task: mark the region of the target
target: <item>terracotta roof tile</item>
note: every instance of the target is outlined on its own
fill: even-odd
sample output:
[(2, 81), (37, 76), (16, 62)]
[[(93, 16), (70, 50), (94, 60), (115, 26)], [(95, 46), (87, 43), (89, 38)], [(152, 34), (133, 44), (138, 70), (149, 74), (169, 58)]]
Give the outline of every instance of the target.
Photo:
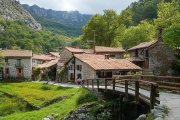
[(1, 53), (2, 51), (2, 56), (7, 57), (32, 57), (32, 51), (30, 50), (0, 50)]
[(158, 42), (157, 40), (155, 41), (145, 42), (141, 43), (136, 46), (135, 46), (131, 48), (127, 50), (129, 51), (139, 49), (150, 47), (152, 45)]
[(124, 52), (126, 51), (122, 48), (115, 48), (111, 47), (99, 46), (95, 46), (95, 51), (98, 52)]
[(50, 54), (56, 57), (60, 57), (59, 52), (50, 52)]
[(76, 54), (75, 57), (85, 63), (92, 67), (93, 69), (98, 70), (141, 70), (141, 68), (136, 65), (125, 59), (105, 59), (105, 56), (103, 55), (86, 54)]
[(57, 59), (50, 61), (46, 63), (33, 66), (35, 68), (40, 68), (41, 69), (48, 68), (52, 66), (57, 64), (58, 63), (58, 59)]
[(73, 53), (83, 53), (84, 52), (83, 49), (74, 48), (70, 47), (65, 47), (66, 49)]
[(56, 58), (49, 56), (51, 55), (39, 54), (41, 55), (37, 54), (33, 54), (33, 55), (32, 59), (41, 60), (45, 60), (49, 61), (54, 59)]

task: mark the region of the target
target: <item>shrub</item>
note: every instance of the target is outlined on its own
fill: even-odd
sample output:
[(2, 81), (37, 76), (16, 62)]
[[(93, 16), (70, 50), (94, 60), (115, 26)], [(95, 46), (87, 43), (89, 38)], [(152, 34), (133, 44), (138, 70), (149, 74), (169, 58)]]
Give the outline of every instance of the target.
[(40, 87), (42, 88), (40, 89), (45, 90), (51, 90), (51, 87), (47, 85), (44, 85)]
[(81, 96), (77, 99), (77, 103), (78, 105), (89, 102), (97, 101), (98, 99), (96, 95), (85, 89), (83, 91), (82, 89)]

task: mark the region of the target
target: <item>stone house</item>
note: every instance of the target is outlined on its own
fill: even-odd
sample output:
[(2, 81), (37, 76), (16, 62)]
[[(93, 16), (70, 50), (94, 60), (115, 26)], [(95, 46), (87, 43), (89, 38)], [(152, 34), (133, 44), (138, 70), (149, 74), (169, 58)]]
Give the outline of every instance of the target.
[(107, 56), (109, 55), (105, 55), (87, 54), (76, 54), (66, 63), (66, 67), (68, 70), (68, 80), (75, 80), (80, 79), (78, 80), (86, 79), (105, 78), (112, 78), (113, 75), (123, 75), (128, 73), (129, 72), (134, 72), (141, 71), (141, 68), (136, 65), (125, 59), (113, 59), (109, 57)]
[(163, 43), (162, 36), (162, 29), (159, 29), (158, 32), (158, 39), (154, 41), (146, 42), (140, 44), (129, 49), (128, 50), (130, 57), (126, 59), (143, 68), (143, 73), (146, 74), (166, 75), (167, 75), (171, 74), (172, 70), (171, 69), (171, 64), (174, 59), (175, 61), (175, 57), (173, 52), (167, 44)]
[(4, 73), (4, 77), (7, 78), (5, 77), (16, 78), (24, 78), (31, 79), (32, 71), (32, 51), (30, 50), (1, 50), (2, 54), (3, 58), (4, 56), (5, 61), (5, 65), (3, 69)]
[[(41, 71), (41, 76), (45, 75), (45, 73), (47, 77), (48, 75), (48, 77), (51, 81), (55, 81), (57, 76), (56, 71), (57, 73), (57, 67), (58, 59), (54, 59), (54, 60), (49, 61), (42, 64), (38, 64), (34, 66), (33, 65), (33, 69), (35, 69), (39, 68)], [(48, 74), (47, 72), (48, 70)], [(45, 80), (44, 78), (43, 80)]]
[(82, 49), (67, 47), (66, 47), (60, 52), (60, 56), (61, 56), (59, 60), (59, 66), (64, 66), (64, 64), (70, 60), (74, 55), (75, 54), (80, 54), (84, 53), (84, 50)]
[(43, 64), (55, 59), (56, 58), (49, 55), (41, 54), (33, 54), (32, 61), (33, 67), (40, 64)]
[(94, 53), (98, 55), (104, 55), (108, 54), (110, 58), (119, 59), (125, 58), (124, 57), (125, 50), (122, 48), (115, 48), (111, 47), (99, 46), (95, 46)]
[(75, 54), (90, 54), (105, 55), (109, 55), (110, 58), (120, 59), (124, 58), (124, 56), (125, 50), (121, 48), (103, 47), (105, 46), (95, 46), (95, 49), (85, 49), (75, 48), (69, 47), (65, 47), (63, 51), (60, 52), (60, 57), (61, 55), (59, 62), (60, 63), (64, 64), (65, 63), (71, 59)]

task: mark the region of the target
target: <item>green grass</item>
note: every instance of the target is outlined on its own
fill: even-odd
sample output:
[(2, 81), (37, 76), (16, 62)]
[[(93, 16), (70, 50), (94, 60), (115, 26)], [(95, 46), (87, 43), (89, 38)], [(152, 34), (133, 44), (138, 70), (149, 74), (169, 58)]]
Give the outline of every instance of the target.
[[(58, 115), (56, 119), (58, 120), (63, 118), (65, 116), (71, 111), (75, 109), (80, 106), (87, 104), (92, 103), (97, 101), (97, 97), (89, 91), (87, 89), (81, 88), (72, 88), (60, 87), (52, 85), (47, 85), (39, 83), (27, 82), (23, 82), (25, 83), (0, 83), (0, 91), (11, 94), (12, 95), (16, 97), (9, 97), (0, 92), (0, 120), (42, 120), (43, 118), (53, 114), (57, 114)], [(24, 100), (28, 101), (28, 102), (38, 106), (53, 99), (60, 97), (61, 96), (69, 96), (69, 97), (57, 102), (51, 104), (38, 110), (34, 110), (26, 108), (26, 104), (21, 102), (22, 101), (17, 98), (25, 99)]]
[(46, 85), (39, 83), (27, 82), (23, 82), (25, 83), (0, 83), (0, 91), (8, 93), (23, 99), (36, 106), (39, 106), (43, 104), (44, 103), (61, 96), (69, 96), (75, 93), (78, 90), (75, 88), (71, 88), (59, 87), (52, 85)]
[[(45, 117), (52, 114), (58, 114), (57, 118), (56, 118), (57, 120), (61, 119), (71, 111), (75, 109), (79, 106), (79, 102), (78, 102), (84, 94), (93, 94), (91, 93), (87, 90), (82, 88), (81, 88), (76, 91), (76, 94), (71, 97), (67, 99), (65, 99), (56, 103), (53, 104), (47, 107), (43, 108), (39, 110), (28, 112), (22, 113), (18, 113), (12, 114), (8, 116), (1, 118), (0, 119), (1, 120), (41, 120)], [(90, 102), (97, 100), (97, 98), (95, 99), (91, 99), (91, 101), (89, 99), (88, 102)], [(85, 102), (82, 102), (82, 104), (85, 104)]]
[(24, 112), (28, 111), (31, 109), (27, 107), (25, 103), (23, 103), (18, 100), (17, 99), (8, 97), (0, 93), (0, 116), (4, 116), (14, 113), (23, 111)]

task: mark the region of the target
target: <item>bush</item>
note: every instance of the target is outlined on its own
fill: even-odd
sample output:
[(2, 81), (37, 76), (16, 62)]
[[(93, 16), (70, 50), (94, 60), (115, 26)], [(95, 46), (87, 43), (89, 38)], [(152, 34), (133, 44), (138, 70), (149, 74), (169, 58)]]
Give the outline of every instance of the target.
[(89, 102), (97, 101), (98, 99), (96, 95), (85, 89), (86, 90), (82, 90), (81, 96), (77, 99), (77, 103), (78, 105)]
[(40, 88), (43, 90), (51, 90), (51, 87), (47, 85), (44, 85)]

